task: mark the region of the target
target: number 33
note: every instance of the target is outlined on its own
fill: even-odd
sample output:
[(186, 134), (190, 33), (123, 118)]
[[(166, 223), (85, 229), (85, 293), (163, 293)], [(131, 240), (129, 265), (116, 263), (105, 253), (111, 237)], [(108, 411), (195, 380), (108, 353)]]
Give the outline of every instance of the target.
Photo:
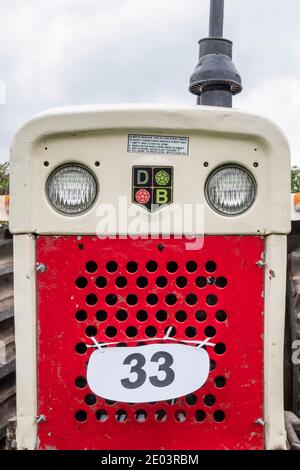
[[(131, 365), (130, 374), (136, 374), (136, 379), (137, 380), (133, 381), (128, 378), (121, 380), (121, 384), (127, 389), (131, 389), (131, 390), (139, 388), (143, 386), (147, 379), (147, 374), (143, 368), (146, 363), (145, 357), (141, 354), (133, 354), (128, 356), (123, 363), (123, 365)], [(165, 377), (162, 381), (157, 376), (153, 376), (149, 377), (150, 383), (155, 387), (166, 387), (170, 385), (174, 381), (175, 377), (175, 373), (171, 367), (174, 361), (172, 355), (166, 352), (157, 352), (152, 356), (151, 361), (157, 363), (162, 359), (164, 362), (159, 364), (158, 372), (165, 372)]]

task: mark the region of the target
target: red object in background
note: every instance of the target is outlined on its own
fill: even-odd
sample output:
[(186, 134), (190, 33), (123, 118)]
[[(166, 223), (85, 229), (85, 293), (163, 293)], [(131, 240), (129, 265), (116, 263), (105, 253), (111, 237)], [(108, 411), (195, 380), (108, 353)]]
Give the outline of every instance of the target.
[[(186, 251), (186, 240), (134, 240), (128, 239), (102, 240), (92, 236), (77, 237), (73, 236), (42, 236), (37, 238), (37, 261), (46, 264), (47, 272), (37, 274), (38, 314), (38, 414), (46, 416), (46, 421), (38, 425), (39, 449), (88, 449), (92, 450), (137, 449), (186, 449), (264, 449), (264, 428), (255, 422), (263, 416), (263, 270), (256, 265), (264, 249), (264, 240), (260, 237), (242, 236), (219, 236), (205, 237), (203, 249), (195, 251)], [(108, 402), (92, 394), (86, 383), (86, 365), (93, 350), (85, 348), (85, 344), (92, 344), (90, 336), (95, 335), (99, 342), (115, 341), (122, 343), (133, 339), (142, 341), (148, 336), (162, 337), (170, 325), (176, 329), (176, 339), (202, 339), (212, 335), (216, 348), (208, 347), (211, 363), (211, 371), (206, 385), (192, 395), (170, 402), (136, 405)], [(149, 294), (157, 295), (158, 300), (155, 305), (149, 305)]]

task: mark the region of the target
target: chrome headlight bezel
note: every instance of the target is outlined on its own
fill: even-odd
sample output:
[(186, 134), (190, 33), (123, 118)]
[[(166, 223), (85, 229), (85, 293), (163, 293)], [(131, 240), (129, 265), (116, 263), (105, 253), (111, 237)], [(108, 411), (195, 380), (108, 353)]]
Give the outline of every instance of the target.
[[(212, 210), (222, 216), (231, 218), (240, 216), (244, 214), (252, 208), (257, 198), (257, 183), (255, 178), (253, 174), (248, 169), (241, 165), (237, 164), (225, 164), (227, 165), (222, 165), (213, 170), (208, 177), (205, 184), (205, 197), (208, 204)], [(213, 203), (209, 194), (209, 185), (211, 182), (213, 177), (224, 170), (228, 170), (229, 169), (236, 169), (241, 171), (247, 175), (253, 186), (253, 196), (250, 203), (244, 208), (238, 212), (230, 214), (225, 212), (221, 210)]]
[[(93, 171), (84, 164), (72, 162), (70, 162), (60, 165), (53, 169), (53, 170), (48, 177), (46, 183), (45, 187), (45, 191), (48, 202), (52, 209), (61, 215), (68, 217), (78, 217), (83, 215), (90, 211), (96, 202), (99, 194), (99, 183), (97, 178)], [(89, 206), (84, 209), (80, 211), (74, 212), (69, 212), (57, 207), (51, 199), (50, 192), (50, 186), (53, 179), (60, 171), (67, 169), (68, 168), (70, 169), (75, 168), (79, 168), (87, 173), (92, 179), (93, 183), (95, 186), (95, 190), (93, 199)]]

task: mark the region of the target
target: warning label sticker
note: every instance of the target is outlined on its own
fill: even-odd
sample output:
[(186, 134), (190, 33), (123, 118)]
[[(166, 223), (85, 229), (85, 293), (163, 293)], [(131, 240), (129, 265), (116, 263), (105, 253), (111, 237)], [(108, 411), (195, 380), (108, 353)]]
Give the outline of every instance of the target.
[(159, 154), (166, 155), (176, 155), (187, 156), (189, 151), (189, 138), (185, 137), (169, 136), (143, 135), (134, 135), (132, 134), (128, 136), (128, 152), (131, 153)]

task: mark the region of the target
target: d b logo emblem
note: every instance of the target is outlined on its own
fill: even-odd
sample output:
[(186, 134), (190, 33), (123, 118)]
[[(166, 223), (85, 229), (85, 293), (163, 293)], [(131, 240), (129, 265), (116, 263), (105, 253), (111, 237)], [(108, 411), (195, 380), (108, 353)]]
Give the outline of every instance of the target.
[(133, 185), (132, 202), (142, 206), (150, 212), (154, 212), (163, 207), (172, 203), (173, 201), (173, 167), (165, 167), (135, 166), (133, 169)]

